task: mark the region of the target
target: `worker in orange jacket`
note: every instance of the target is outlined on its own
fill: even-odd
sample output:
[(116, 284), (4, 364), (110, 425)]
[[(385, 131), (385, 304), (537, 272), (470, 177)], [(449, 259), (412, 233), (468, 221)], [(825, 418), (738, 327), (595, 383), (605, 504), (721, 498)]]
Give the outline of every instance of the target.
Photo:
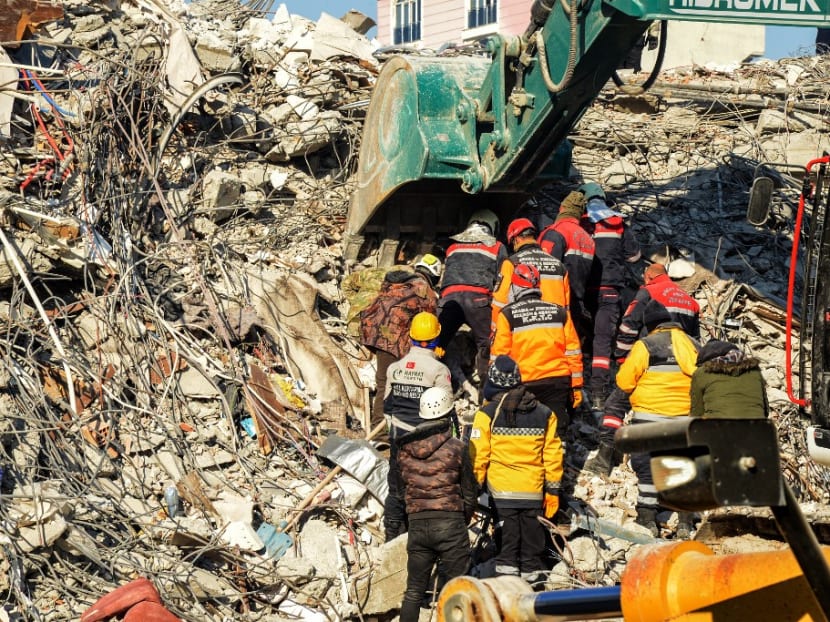
[[(507, 241), (513, 252), (506, 261), (502, 262), (492, 301), (492, 329), (495, 330), (496, 320), (502, 309), (508, 302), (511, 280), (516, 264), (527, 264), (535, 266), (539, 270), (541, 299), (568, 308), (570, 304), (570, 285), (567, 271), (562, 261), (545, 252), (536, 241), (537, 231), (532, 222), (526, 218), (519, 218), (509, 224), (506, 235)], [(574, 330), (572, 321), (569, 314), (568, 324)]]
[(526, 264), (520, 264), (515, 267), (511, 280), (508, 303), (498, 316), (491, 351), (491, 360), (502, 354), (507, 355), (517, 362), (523, 380), (530, 391), (556, 414), (558, 422), (557, 432), (562, 438), (570, 423), (569, 406), (578, 407), (582, 394), (582, 360), (580, 347), (575, 331), (568, 331), (568, 311), (564, 306), (541, 300), (540, 277), (537, 267)]

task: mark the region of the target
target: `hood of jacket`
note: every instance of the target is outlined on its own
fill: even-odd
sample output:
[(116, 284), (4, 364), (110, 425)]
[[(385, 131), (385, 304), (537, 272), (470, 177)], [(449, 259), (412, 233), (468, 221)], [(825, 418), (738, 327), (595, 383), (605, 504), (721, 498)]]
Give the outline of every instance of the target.
[(423, 278), (418, 273), (403, 269), (395, 269), (386, 273), (384, 280), (393, 284), (399, 284), (408, 282), (417, 278)]
[(417, 458), (421, 460), (428, 458), (452, 437), (451, 428), (451, 422), (447, 417), (436, 421), (431, 421), (420, 424), (413, 430), (401, 436), (397, 441), (400, 446)]
[(739, 360), (735, 361), (727, 361), (717, 358), (703, 363), (699, 368), (708, 372), (724, 374), (734, 376), (738, 376), (748, 371), (760, 368), (758, 358), (745, 356)]

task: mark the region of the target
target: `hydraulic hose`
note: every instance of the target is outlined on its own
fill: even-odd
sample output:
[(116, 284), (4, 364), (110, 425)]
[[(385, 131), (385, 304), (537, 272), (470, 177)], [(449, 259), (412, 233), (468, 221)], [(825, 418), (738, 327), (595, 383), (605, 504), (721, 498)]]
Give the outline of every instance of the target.
[(615, 85), (624, 93), (630, 95), (638, 95), (643, 93), (650, 89), (657, 79), (661, 70), (664, 61), (667, 42), (668, 21), (662, 20), (660, 26), (660, 37), (658, 45), (658, 50), (654, 65), (648, 78), (641, 85), (629, 85), (623, 82), (619, 75), (615, 70), (612, 74), (612, 79)]
[(818, 164), (827, 164), (830, 160), (830, 155), (807, 162), (805, 179), (799, 199), (799, 204), (794, 227), (788, 282), (786, 310), (785, 339), (785, 370), (787, 395), (791, 402), (801, 407), (805, 407), (809, 405), (808, 400), (794, 396), (792, 378), (792, 334), (794, 290), (801, 230), (806, 199), (811, 190), (809, 176), (811, 169)]
[[(547, 89), (550, 93), (558, 93), (567, 87), (573, 74), (576, 62), (577, 42), (577, 32), (579, 0), (573, 0), (567, 12), (569, 16), (570, 34), (569, 51), (566, 69), (560, 81), (556, 84), (551, 78), (546, 49), (543, 27), (533, 34), (533, 39), (536, 43), (541, 72)], [(563, 7), (567, 5), (563, 1)]]

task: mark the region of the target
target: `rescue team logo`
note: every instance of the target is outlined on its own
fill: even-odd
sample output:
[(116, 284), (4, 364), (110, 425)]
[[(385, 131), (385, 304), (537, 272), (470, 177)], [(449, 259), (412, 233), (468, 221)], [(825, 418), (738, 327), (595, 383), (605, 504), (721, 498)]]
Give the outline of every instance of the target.
[(470, 437), (472, 439), (478, 439), (482, 437), (482, 435), (481, 430), (477, 428), (473, 428), (471, 432)]
[(392, 382), (403, 384), (424, 384), (425, 375), (423, 370), (416, 369), (416, 362), (407, 362), (405, 369), (394, 369), (391, 374)]

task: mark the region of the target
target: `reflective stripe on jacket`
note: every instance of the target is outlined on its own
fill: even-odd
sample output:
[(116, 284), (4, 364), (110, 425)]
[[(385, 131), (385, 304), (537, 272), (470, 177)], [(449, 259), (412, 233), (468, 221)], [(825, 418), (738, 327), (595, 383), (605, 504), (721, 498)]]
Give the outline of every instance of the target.
[(456, 291), (482, 291), (490, 294), (494, 287), (497, 273), (502, 261), (507, 258), (507, 251), (503, 244), (499, 242), (489, 245), (480, 242), (472, 243), (463, 243), (455, 242), (447, 249), (441, 291), (442, 295)]
[(541, 300), (539, 290), (532, 290), (517, 300), (505, 306), (497, 319), (496, 328), (490, 353), (492, 362), (499, 354), (509, 355), (519, 366), (522, 381), (526, 382), (555, 377), (571, 377), (571, 387), (582, 387), (582, 360), (579, 339), (565, 307)]
[(644, 310), (649, 301), (654, 300), (663, 305), (666, 309), (673, 322), (678, 323), (687, 334), (696, 339), (700, 337), (699, 317), (700, 307), (696, 300), (673, 282), (668, 275), (658, 275), (647, 285), (641, 286), (622, 318), (617, 338), (615, 357), (620, 358), (625, 357), (636, 340), (640, 338), (644, 330)]
[(591, 272), (595, 251), (595, 243), (589, 234), (581, 227), (577, 218), (565, 217), (560, 219), (541, 232), (538, 241), (541, 248), (563, 262), (567, 269), (569, 277), (572, 295), (580, 300), (584, 299), (586, 289)]
[(557, 421), (555, 414), (547, 407), (537, 401), (534, 410), (517, 413), (514, 425), (510, 426), (504, 412), (496, 413), (504, 393), (497, 396), (495, 400), (484, 405), (476, 412), (470, 439), (470, 450), (476, 479), (481, 485), (486, 481), (490, 493), (500, 507), (526, 508), (541, 507), (545, 490), (557, 491), (563, 474), (562, 460), (563, 456), (561, 441), (556, 433)]
[(616, 385), (629, 396), (631, 407), (635, 414), (648, 415), (677, 416), (688, 415), (690, 410), (690, 394), (691, 378), (695, 370), (699, 344), (674, 323), (665, 323), (634, 344), (628, 357), (619, 369), (616, 378)]
[(502, 263), (492, 300), (492, 329), (495, 329), (496, 320), (503, 307), (508, 303), (508, 298), (512, 276), (516, 265), (523, 264), (534, 265), (540, 272), (540, 281), (541, 299), (568, 308), (570, 304), (570, 291), (569, 280), (565, 266), (561, 261), (547, 253), (537, 243), (530, 243), (522, 246), (506, 260)]
[(582, 219), (583, 226), (593, 238), (595, 245), (595, 257), (588, 286), (592, 288), (607, 287), (621, 288), (625, 285), (626, 277), (626, 263), (636, 262), (641, 256), (640, 248), (635, 236), (626, 226), (622, 217), (614, 216), (592, 224), (586, 217)]

